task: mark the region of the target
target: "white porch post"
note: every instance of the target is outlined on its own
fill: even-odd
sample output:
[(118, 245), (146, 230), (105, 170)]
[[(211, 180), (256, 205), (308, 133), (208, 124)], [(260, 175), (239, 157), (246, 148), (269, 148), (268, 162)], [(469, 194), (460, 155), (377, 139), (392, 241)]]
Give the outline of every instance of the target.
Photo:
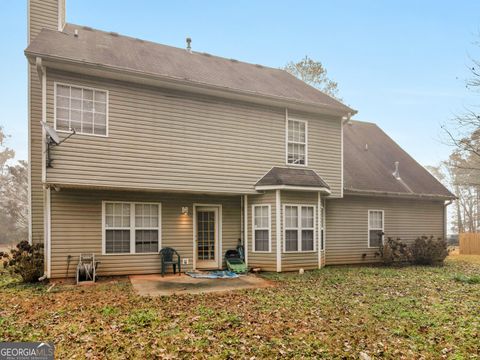
[(318, 268), (320, 269), (322, 266), (322, 254), (321, 241), (322, 233), (321, 235), (323, 210), (321, 206), (321, 194), (322, 193), (318, 192), (318, 229), (317, 233), (318, 241), (318, 248), (317, 246), (318, 254)]
[(281, 261), (282, 263), (281, 254), (281, 207), (280, 190), (276, 190), (276, 207), (275, 205), (276, 216), (276, 260), (277, 258), (276, 267), (277, 272), (281, 272), (282, 266)]
[(248, 268), (248, 256), (249, 252), (248, 241), (248, 195), (244, 195), (244, 203), (243, 201), (244, 209), (244, 219), (243, 223), (244, 229), (244, 251), (245, 263)]

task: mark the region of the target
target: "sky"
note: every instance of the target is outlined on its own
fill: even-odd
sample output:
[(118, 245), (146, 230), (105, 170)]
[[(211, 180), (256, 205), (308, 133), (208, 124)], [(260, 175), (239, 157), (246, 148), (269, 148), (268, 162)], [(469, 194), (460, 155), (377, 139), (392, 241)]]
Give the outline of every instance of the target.
[[(359, 111), (354, 119), (375, 122), (408, 152), (423, 165), (433, 165), (447, 158), (452, 148), (446, 144), (446, 136), (440, 126), (479, 102), (479, 98), (466, 89), (472, 58), (480, 59), (480, 47), (474, 43), (480, 40), (480, 1), (342, 1), (270, 0), (204, 1), (78, 0), (67, 0), (67, 22), (88, 26), (178, 47), (185, 47), (185, 37), (191, 37), (193, 50), (273, 67), (282, 67), (290, 61), (298, 61), (306, 55), (323, 63), (330, 78), (338, 82), (340, 96), (346, 104)], [(28, 159), (27, 102), (27, 62), (23, 52), (27, 44), (27, 0), (0, 0), (0, 42), (1, 46), (0, 89), (0, 125), (10, 137), (7, 144), (16, 151), (17, 159)]]

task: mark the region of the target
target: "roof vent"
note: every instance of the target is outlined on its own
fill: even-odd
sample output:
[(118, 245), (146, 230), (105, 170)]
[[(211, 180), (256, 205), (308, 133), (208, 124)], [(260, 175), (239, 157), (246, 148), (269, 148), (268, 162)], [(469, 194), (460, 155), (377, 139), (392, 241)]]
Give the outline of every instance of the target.
[(74, 37), (78, 37), (79, 34), (78, 29), (75, 29), (74, 32)]
[(366, 143), (365, 146), (364, 150), (367, 151), (368, 151), (368, 143)]
[(192, 51), (191, 45), (192, 39), (190, 37), (187, 37), (186, 40), (187, 45), (186, 49), (190, 54)]
[(399, 172), (399, 162), (397, 161), (396, 160), (394, 164), (395, 166), (395, 170), (393, 174), (392, 174), (397, 180), (401, 180), (401, 178)]

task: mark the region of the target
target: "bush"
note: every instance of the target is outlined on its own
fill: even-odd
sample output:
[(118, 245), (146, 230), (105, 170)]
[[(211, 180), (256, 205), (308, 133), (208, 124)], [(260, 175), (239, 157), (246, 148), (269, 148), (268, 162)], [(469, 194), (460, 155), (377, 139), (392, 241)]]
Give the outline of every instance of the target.
[(395, 239), (390, 237), (389, 236), (382, 246), (380, 246), (379, 253), (382, 260), (385, 265), (390, 265), (396, 262), (402, 262), (409, 261), (410, 257), (410, 250), (408, 245), (401, 241), (400, 237)]
[(444, 260), (448, 255), (449, 251), (448, 250), (447, 242), (443, 239), (440, 238), (436, 239), (432, 236), (429, 237), (425, 236), (421, 236), (415, 240), (415, 242), (411, 245), (411, 249), (412, 263), (420, 265), (427, 265), (442, 264)]
[(16, 247), (15, 249), (10, 250), (10, 254), (6, 253), (0, 253), (1, 257), (5, 259), (3, 263), (4, 267), (12, 273), (20, 276), (24, 282), (37, 282), (39, 278), (43, 275), (44, 269), (44, 265), (43, 246), (40, 244), (29, 245), (28, 241), (21, 241)]

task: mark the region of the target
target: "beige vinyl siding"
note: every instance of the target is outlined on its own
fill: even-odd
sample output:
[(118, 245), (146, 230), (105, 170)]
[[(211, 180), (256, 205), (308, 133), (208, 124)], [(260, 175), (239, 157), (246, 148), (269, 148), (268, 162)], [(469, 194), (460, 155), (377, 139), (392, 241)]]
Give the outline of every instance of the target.
[(29, 8), (29, 42), (34, 39), (43, 28), (45, 28), (54, 30), (58, 29), (58, 18), (59, 4), (61, 9), (64, 9), (65, 4), (65, 0), (28, 0)]
[[(42, 119), (42, 100), (41, 85), (35, 65), (28, 64), (29, 80), (29, 128), (31, 179), (31, 191), (30, 195), (31, 207), (32, 242), (37, 243), (43, 243), (44, 232), (43, 227), (43, 206), (44, 198), (42, 182), (42, 132), (40, 122)], [(40, 32), (42, 28), (57, 29), (58, 25), (58, 14), (57, 10), (58, 0), (29, 0), (29, 22), (28, 26), (29, 30), (28, 38), (30, 42)]]
[[(332, 264), (365, 263), (379, 261), (375, 254), (379, 249), (368, 248), (368, 210), (384, 210), (384, 227), (385, 237), (400, 238), (405, 241), (412, 242), (419, 236), (423, 235), (439, 237), (443, 237), (444, 225), (444, 207), (442, 201), (412, 200), (393, 198), (388, 198), (357, 196), (346, 196), (342, 199), (328, 200), (326, 208), (326, 265)], [(366, 258), (362, 258), (362, 254), (366, 254)]]
[[(341, 197), (342, 179), (341, 177), (342, 171), (341, 141), (342, 143), (341, 121), (336, 121), (332, 119), (329, 121), (321, 121), (320, 127), (318, 123), (320, 117), (311, 114), (289, 111), (289, 117), (308, 121), (308, 167), (314, 170), (325, 180), (332, 190), (331, 197)], [(298, 168), (302, 168), (300, 165)]]
[[(285, 109), (260, 106), (130, 84), (50, 71), (48, 75), (48, 122), (53, 125), (54, 111), (54, 81), (109, 90), (109, 102), (108, 137), (77, 135), (53, 150), (54, 168), (48, 170), (47, 179), (50, 183), (104, 186), (136, 189), (152, 189), (168, 191), (177, 191), (227, 193), (254, 193), (253, 185), (274, 166), (286, 166), (285, 147)], [(339, 195), (341, 186), (340, 155), (340, 142), (341, 128), (339, 119), (308, 115), (309, 125), (309, 167), (319, 172), (331, 186), (334, 195)], [(307, 117), (306, 114), (291, 114), (296, 117)]]
[(42, 131), (40, 123), (42, 116), (42, 106), (41, 85), (35, 67), (30, 65), (29, 67), (30, 75), (30, 101), (29, 105), (30, 117), (30, 154), (31, 184), (31, 215), (32, 241), (35, 243), (43, 243), (44, 234), (43, 225), (44, 221), (43, 217), (44, 195), (42, 181)]
[[(102, 201), (158, 202), (162, 204), (162, 214), (161, 229), (162, 247), (170, 246), (176, 249), (180, 254), (182, 258), (188, 258), (189, 264), (182, 268), (191, 270), (194, 253), (193, 234), (193, 220), (192, 215), (194, 203), (213, 204), (222, 205), (222, 240), (223, 244), (222, 257), (225, 250), (235, 248), (241, 235), (241, 211), (240, 196), (226, 196), (220, 197), (154, 193), (82, 190), (71, 190), (63, 189), (59, 192), (52, 191), (51, 201), (52, 211), (52, 277), (57, 278), (74, 276), (79, 253), (94, 253), (100, 262), (99, 275), (143, 274), (160, 272), (160, 263), (158, 255), (139, 254), (115, 255), (102, 255)], [(183, 215), (180, 210), (184, 205), (189, 207), (189, 215)], [(69, 254), (72, 257), (68, 266)]]
[[(264, 271), (276, 271), (276, 214), (276, 191), (268, 191), (264, 194), (258, 195), (249, 195), (247, 207), (248, 211), (248, 247), (249, 251), (248, 256), (248, 264), (249, 268), (260, 268)], [(252, 213), (252, 205), (270, 205), (271, 209), (271, 252), (253, 252), (253, 246)]]
[[(282, 208), (281, 206), (282, 236), (282, 271), (296, 271), (302, 268), (306, 270), (314, 269), (318, 269), (318, 223), (318, 192), (304, 192), (282, 191), (281, 194), (281, 200)], [(315, 230), (315, 235), (314, 239), (316, 251), (306, 252), (284, 252), (284, 234), (285, 236), (284, 227), (284, 204), (293, 205), (311, 205), (315, 206), (315, 216), (314, 220)]]

